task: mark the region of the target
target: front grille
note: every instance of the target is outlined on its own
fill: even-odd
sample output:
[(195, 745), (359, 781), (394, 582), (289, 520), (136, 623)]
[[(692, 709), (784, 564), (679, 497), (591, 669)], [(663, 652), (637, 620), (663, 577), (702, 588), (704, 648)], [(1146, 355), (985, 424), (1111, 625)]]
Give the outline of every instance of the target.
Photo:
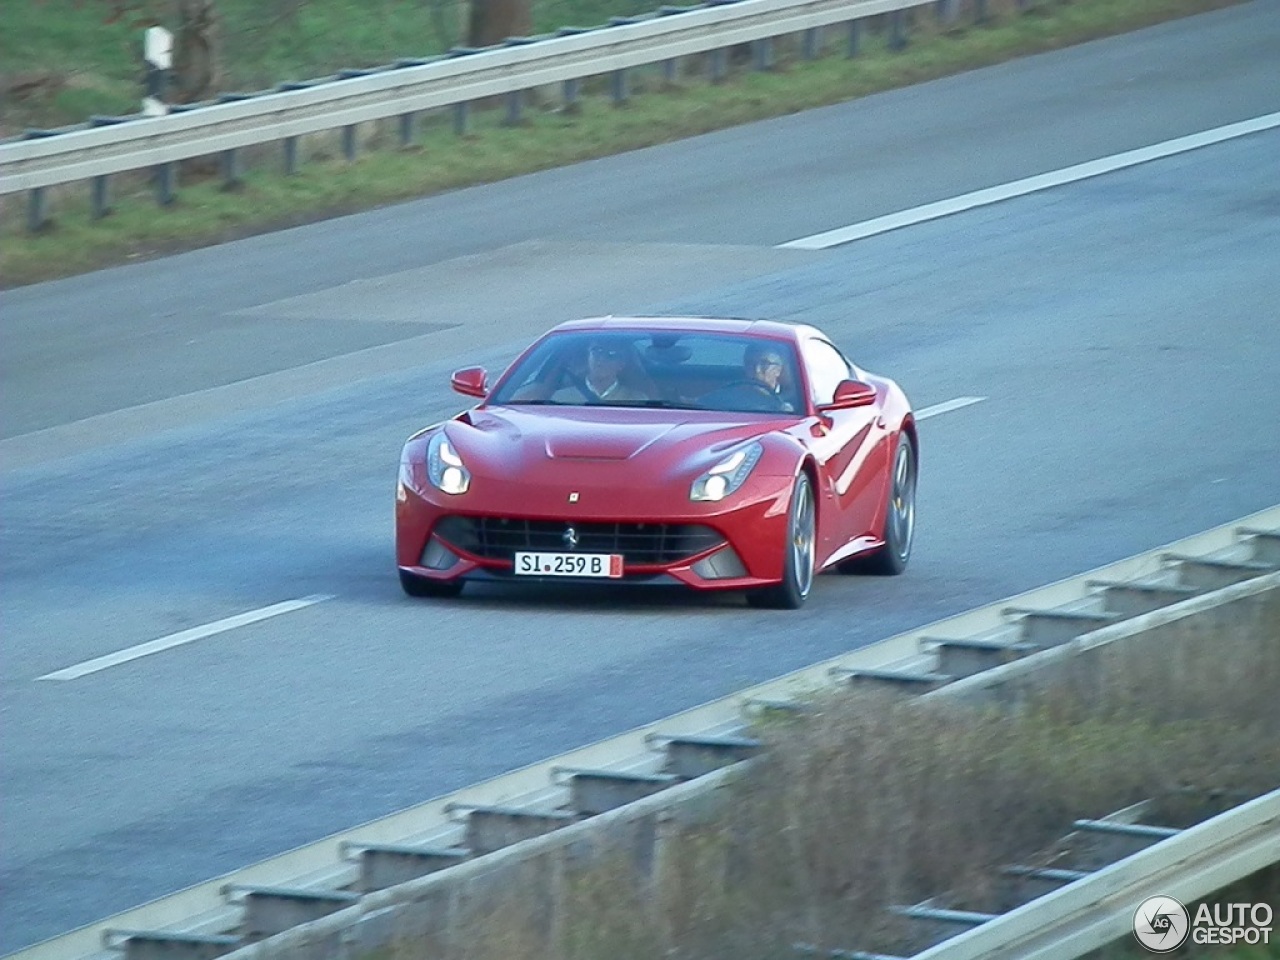
[[(622, 554), (628, 565), (664, 565), (682, 560), (715, 547), (724, 542), (723, 537), (710, 527), (690, 524), (640, 523), (612, 523), (450, 516), (441, 520), (435, 529), (436, 535), (463, 551), (484, 559), (512, 561), (515, 551), (576, 552)], [(572, 527), (578, 544), (571, 547), (565, 533)]]

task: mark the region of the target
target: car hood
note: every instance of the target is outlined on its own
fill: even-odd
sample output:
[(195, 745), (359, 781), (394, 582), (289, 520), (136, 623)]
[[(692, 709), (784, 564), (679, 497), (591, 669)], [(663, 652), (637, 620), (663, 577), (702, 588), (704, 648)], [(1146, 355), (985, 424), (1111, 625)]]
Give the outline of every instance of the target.
[(582, 471), (596, 465), (603, 469), (612, 464), (637, 478), (657, 479), (662, 475), (708, 468), (739, 443), (795, 424), (794, 417), (781, 421), (771, 417), (701, 411), (578, 407), (559, 409), (501, 406), (475, 409), (446, 425), (447, 433), (470, 470), (479, 474), (531, 476), (564, 470)]

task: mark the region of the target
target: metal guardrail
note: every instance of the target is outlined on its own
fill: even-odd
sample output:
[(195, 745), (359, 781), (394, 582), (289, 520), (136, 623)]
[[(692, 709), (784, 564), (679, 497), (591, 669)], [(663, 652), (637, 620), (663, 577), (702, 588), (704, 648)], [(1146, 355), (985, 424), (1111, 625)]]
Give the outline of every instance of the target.
[[(1041, 867), (1014, 865), (1002, 869), (1004, 906), (989, 915), (948, 908), (946, 896), (889, 910), (913, 922), (903, 942), (916, 946), (906, 954), (885, 960), (1064, 960), (1083, 957), (1134, 932), (1136, 908), (1151, 896), (1170, 896), (1188, 905), (1259, 871), (1280, 864), (1280, 790), (1274, 790), (1183, 829), (1150, 822), (1154, 801), (1144, 801), (1099, 819), (1076, 820), (1073, 831), (1032, 857)], [(1051, 638), (1042, 648), (1004, 636), (1006, 628), (961, 641), (931, 641), (935, 649), (916, 670), (958, 667), (960, 676), (938, 676), (940, 684), (929, 692), (901, 681), (922, 675), (909, 669), (868, 674), (858, 679), (872, 683), (896, 683), (903, 692), (921, 694), (917, 703), (940, 698), (1013, 707), (1019, 702), (1019, 690), (1047, 685), (1110, 644), (1139, 643), (1160, 650), (1165, 629), (1196, 618), (1224, 630), (1224, 609), (1241, 608), (1280, 591), (1280, 528), (1245, 528), (1238, 531), (1252, 549), (1199, 555), (1178, 551), (1164, 553), (1167, 570), (1132, 580), (1092, 579), (1098, 599), (1107, 599), (1123, 612), (1106, 622), (1084, 601), (1035, 611), (1066, 623), (1079, 618), (1077, 636)], [(825, 958), (870, 958), (877, 955), (850, 949), (823, 950), (801, 945), (804, 955)], [(1099, 661), (1077, 677), (1088, 685), (1113, 666)], [(1230, 792), (1203, 792), (1211, 807), (1232, 802)], [(1029, 609), (1005, 607), (1005, 613), (1019, 617)], [(959, 644), (959, 653), (936, 644)]]
[(227, 96), (227, 102), (203, 104), (158, 117), (103, 118), (118, 122), (67, 131), (33, 131), (29, 139), (0, 142), (0, 196), (136, 170), (161, 167), (179, 161), (354, 125), (514, 93), (549, 84), (565, 83), (796, 33), (925, 5), (929, 0), (720, 0), (689, 8), (665, 8), (642, 18), (627, 18), (601, 27), (565, 30), (553, 37), (513, 39), (508, 46), (458, 51), (431, 60), (409, 61), (371, 71), (357, 71), (275, 92)]
[(1135, 907), (1149, 896), (1165, 895), (1187, 904), (1280, 861), (1280, 793), (1279, 789), (1213, 817), (1111, 865), (915, 955), (912, 960), (1062, 960), (1085, 955), (1131, 933)]
[[(398, 869), (395, 858), (411, 858), (442, 874), (482, 864), (485, 852), (544, 832), (546, 841), (638, 805), (660, 801), (668, 789), (677, 793), (704, 781), (700, 774), (751, 755), (753, 745), (742, 738), (753, 709), (785, 709), (857, 674), (873, 682), (927, 672), (946, 682), (942, 689), (966, 697), (966, 690), (1055, 654), (1121, 630), (1125, 616), (1150, 624), (1174, 617), (1178, 610), (1210, 603), (1214, 590), (1251, 591), (1280, 576), (1261, 569), (1280, 570), (1280, 510), (1278, 506), (1178, 542), (868, 646), (630, 732), (428, 802), (16, 952), (13, 960), (78, 960), (89, 957), (118, 958), (117, 951), (148, 937), (174, 942), (193, 938), (213, 955), (228, 952), (230, 942), (205, 943), (244, 926), (245, 908), (227, 899), (227, 891), (285, 887), (299, 904), (302, 890), (317, 893), (313, 906), (323, 913), (325, 892), (379, 888), (362, 875), (363, 851), (389, 855), (384, 866)], [(973, 642), (965, 653), (1012, 661), (983, 673), (960, 670), (942, 677), (937, 659), (938, 636)], [(1028, 624), (1028, 612), (1060, 611), (1049, 620), (1076, 621), (1078, 641), (1068, 634), (1030, 639), (1003, 636)], [(1100, 597), (1125, 607), (1111, 625), (1097, 629), (1096, 612)], [(567, 827), (566, 809), (588, 818)], [(624, 795), (646, 797), (619, 807), (614, 802)]]

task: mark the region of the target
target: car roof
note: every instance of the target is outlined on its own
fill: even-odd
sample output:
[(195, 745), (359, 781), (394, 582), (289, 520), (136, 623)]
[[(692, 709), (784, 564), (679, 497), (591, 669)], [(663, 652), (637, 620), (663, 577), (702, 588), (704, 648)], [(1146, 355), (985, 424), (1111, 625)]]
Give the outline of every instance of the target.
[(825, 337), (814, 327), (777, 320), (723, 317), (623, 316), (610, 315), (569, 321), (559, 324), (550, 332), (608, 330), (643, 330), (738, 334), (789, 340), (801, 339), (810, 336)]

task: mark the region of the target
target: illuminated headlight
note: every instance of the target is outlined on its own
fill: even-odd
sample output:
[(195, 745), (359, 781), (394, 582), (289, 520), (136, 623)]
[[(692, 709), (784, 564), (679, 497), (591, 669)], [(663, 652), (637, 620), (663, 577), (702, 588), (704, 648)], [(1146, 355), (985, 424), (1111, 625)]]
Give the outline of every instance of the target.
[(460, 457), (443, 432), (434, 434), (429, 444), (427, 455), (427, 471), (429, 480), (435, 487), (448, 494), (456, 495), (465, 493), (469, 487), (471, 476)]
[(734, 451), (693, 482), (690, 492), (690, 500), (716, 502), (722, 500), (740, 488), (762, 456), (763, 448), (758, 441)]

